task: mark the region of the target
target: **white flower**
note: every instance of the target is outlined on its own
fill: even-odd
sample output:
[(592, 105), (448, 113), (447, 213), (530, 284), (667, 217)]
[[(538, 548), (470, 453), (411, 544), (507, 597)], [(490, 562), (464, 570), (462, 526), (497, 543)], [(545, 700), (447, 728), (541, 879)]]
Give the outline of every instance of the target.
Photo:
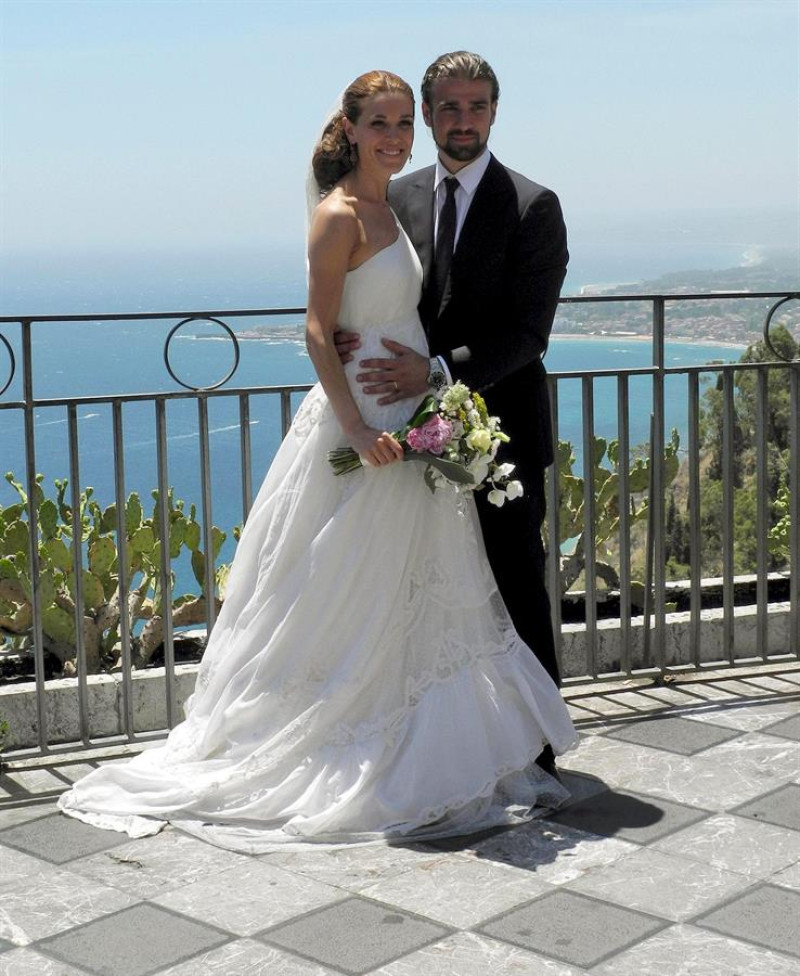
[(467, 416), (468, 423), (474, 427), (478, 427), (481, 423), (481, 419), (479, 414), (477, 410), (473, 409), (469, 409)]
[(477, 457), (468, 465), (468, 469), (475, 479), (475, 484), (481, 484), (487, 477), (489, 473), (489, 465), (487, 461), (481, 457)]
[(453, 440), (457, 440), (463, 436), (465, 428), (463, 424), (460, 420), (452, 421)]
[(493, 477), (498, 478), (507, 478), (515, 469), (515, 464), (506, 462), (501, 464), (496, 467)]
[(488, 493), (487, 498), (488, 502), (498, 507), (502, 507), (506, 500), (506, 492), (501, 489), (494, 489)]
[[(524, 488), (520, 481), (515, 480), (509, 482), (506, 487), (506, 494), (510, 500), (520, 497), (524, 494)], [(512, 469), (515, 466), (511, 465)], [(507, 465), (503, 465), (505, 468)]]
[(442, 394), (441, 401), (444, 407), (448, 411), (455, 411), (463, 404), (469, 400), (470, 392), (467, 386), (459, 381), (444, 390)]

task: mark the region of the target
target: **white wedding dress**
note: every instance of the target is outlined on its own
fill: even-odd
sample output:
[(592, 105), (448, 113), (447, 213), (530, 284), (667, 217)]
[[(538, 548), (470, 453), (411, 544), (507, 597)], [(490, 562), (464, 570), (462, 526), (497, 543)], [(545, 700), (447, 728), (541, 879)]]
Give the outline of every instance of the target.
[[(93, 771), (59, 799), (63, 812), (100, 827), (125, 831), (135, 837), (155, 833), (168, 821), (219, 846), (255, 854), (288, 845), (431, 839), (527, 820), (564, 802), (568, 792), (532, 762), (548, 740), (558, 755), (574, 746), (576, 734), (557, 688), (512, 627), (487, 561), (472, 499), (427, 489), (421, 464), (411, 461), (334, 477), (326, 454), (346, 441), (319, 384), (304, 400), (253, 505), (235, 556), (224, 605), (210, 639), (184, 720), (161, 746)], [(386, 355), (380, 339), (387, 336), (425, 353), (426, 341), (417, 313), (422, 271), (410, 242), (400, 228), (397, 240), (347, 275), (339, 323), (361, 334), (361, 356)], [(355, 383), (356, 362), (345, 367), (365, 421), (381, 429), (398, 429), (416, 406), (416, 399), (381, 407)]]

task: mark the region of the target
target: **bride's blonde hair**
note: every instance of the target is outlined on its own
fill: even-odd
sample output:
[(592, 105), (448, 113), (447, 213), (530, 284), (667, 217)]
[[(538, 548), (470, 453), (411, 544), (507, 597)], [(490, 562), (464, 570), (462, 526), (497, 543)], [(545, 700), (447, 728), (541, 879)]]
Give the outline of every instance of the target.
[(361, 75), (352, 82), (343, 93), (341, 107), (327, 123), (312, 155), (312, 171), (321, 195), (326, 193), (348, 172), (354, 168), (358, 160), (357, 147), (351, 146), (345, 132), (343, 123), (345, 118), (354, 124), (359, 120), (363, 100), (377, 94), (396, 93), (407, 96), (414, 105), (414, 97), (412, 89), (402, 78), (388, 71), (376, 70)]

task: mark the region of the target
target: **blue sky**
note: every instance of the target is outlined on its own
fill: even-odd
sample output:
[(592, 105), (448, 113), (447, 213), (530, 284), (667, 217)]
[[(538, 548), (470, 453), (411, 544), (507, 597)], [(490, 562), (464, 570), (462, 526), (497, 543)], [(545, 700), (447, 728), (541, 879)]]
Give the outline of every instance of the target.
[[(710, 235), (741, 234), (744, 222), (757, 220), (761, 235), (786, 244), (800, 235), (800, 8), (799, 0), (687, 0), (683, 2), (593, 0), (458, 2), (372, 0), (365, 2), (146, 0), (75, 2), (71, 0), (2, 0), (1, 193), (4, 250), (74, 252), (100, 248), (161, 249), (264, 245), (301, 240), (304, 232), (304, 177), (312, 142), (337, 93), (358, 73), (380, 66), (400, 73), (417, 88), (423, 70), (439, 53), (464, 47), (482, 52), (498, 73), (503, 94), (490, 145), (502, 161), (558, 191), (573, 232), (600, 239), (624, 232), (679, 234), (686, 221)], [(432, 142), (419, 118), (413, 165), (425, 165), (434, 159)]]

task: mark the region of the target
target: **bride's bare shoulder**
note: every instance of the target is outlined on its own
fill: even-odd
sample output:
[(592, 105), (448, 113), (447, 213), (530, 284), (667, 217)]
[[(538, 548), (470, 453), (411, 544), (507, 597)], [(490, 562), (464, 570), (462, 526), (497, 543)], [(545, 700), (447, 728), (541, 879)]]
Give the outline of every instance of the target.
[(355, 199), (349, 196), (337, 187), (322, 199), (313, 212), (310, 230), (310, 243), (338, 243), (348, 246), (350, 250), (360, 239), (360, 224), (355, 205)]

